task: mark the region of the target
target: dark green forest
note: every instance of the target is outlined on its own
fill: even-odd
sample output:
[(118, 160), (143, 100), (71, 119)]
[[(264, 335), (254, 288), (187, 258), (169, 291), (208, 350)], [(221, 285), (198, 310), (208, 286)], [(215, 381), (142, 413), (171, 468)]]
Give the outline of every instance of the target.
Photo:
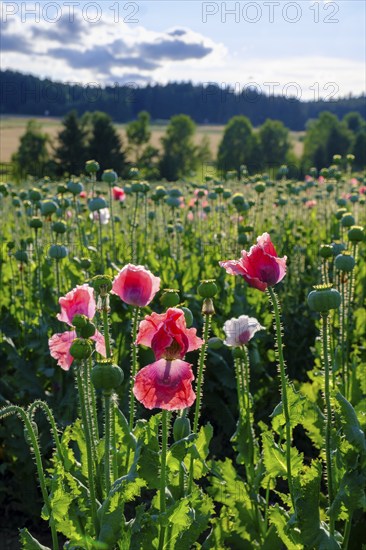
[(96, 84), (86, 85), (54, 82), (48, 79), (43, 80), (33, 76), (7, 70), (0, 72), (0, 114), (41, 116), (45, 114), (56, 117), (63, 116), (74, 108), (80, 116), (89, 111), (102, 111), (110, 115), (115, 122), (128, 122), (135, 119), (140, 111), (147, 111), (154, 121), (170, 119), (173, 115), (182, 114), (188, 115), (198, 124), (225, 124), (235, 115), (246, 115), (255, 127), (261, 125), (269, 118), (280, 120), (291, 130), (304, 130), (309, 119), (317, 118), (320, 113), (326, 110), (341, 118), (349, 112), (356, 111), (366, 118), (366, 100), (365, 95), (334, 100), (305, 101), (281, 96), (270, 96), (248, 87), (237, 95), (227, 87), (222, 88), (216, 85), (195, 85), (189, 82), (147, 85), (141, 88), (134, 84), (101, 87)]

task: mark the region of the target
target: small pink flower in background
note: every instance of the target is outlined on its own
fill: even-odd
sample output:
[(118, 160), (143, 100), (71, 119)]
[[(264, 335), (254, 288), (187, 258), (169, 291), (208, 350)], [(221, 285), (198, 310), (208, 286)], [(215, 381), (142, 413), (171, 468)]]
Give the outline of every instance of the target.
[(238, 260), (231, 260), (219, 262), (220, 266), (225, 268), (228, 273), (232, 275), (241, 275), (250, 286), (262, 291), (265, 291), (268, 286), (273, 286), (282, 280), (286, 273), (286, 263), (287, 257), (279, 258), (268, 233), (265, 233), (257, 238), (257, 244), (251, 247), (249, 253), (243, 250), (242, 257)]
[(357, 186), (359, 183), (357, 179), (355, 178), (351, 178), (350, 182), (352, 186)]
[(136, 344), (141, 344), (152, 348), (157, 360), (164, 358), (170, 361), (183, 358), (187, 352), (195, 350), (201, 347), (203, 343), (202, 339), (196, 336), (196, 328), (187, 328), (183, 310), (176, 308), (169, 308), (164, 314), (158, 314), (154, 312), (146, 317), (140, 324)]
[(150, 303), (160, 288), (160, 278), (155, 276), (148, 270), (141, 266), (136, 266), (128, 263), (118, 274), (113, 281), (112, 293), (116, 294), (127, 304), (138, 307), (144, 307)]
[(179, 197), (180, 203), (179, 208), (184, 208), (185, 206), (185, 201), (184, 197)]
[(62, 322), (64, 322), (71, 326), (74, 316), (78, 314), (87, 316), (89, 319), (93, 319), (96, 311), (96, 304), (94, 296), (94, 292), (92, 288), (86, 284), (78, 286), (63, 297), (59, 298), (59, 302), (61, 309), (61, 313), (57, 314), (57, 319)]
[(192, 211), (189, 211), (187, 215), (188, 222), (189, 221), (193, 221), (194, 219), (194, 215)]
[(80, 198), (87, 198), (87, 194), (86, 191), (81, 191), (79, 195)]
[(366, 186), (361, 186), (359, 189), (359, 193), (362, 194), (366, 194)]
[(315, 207), (317, 203), (317, 201), (313, 199), (314, 200), (309, 200), (305, 202), (304, 206), (309, 209), (311, 209)]
[(243, 345), (246, 345), (253, 336), (257, 332), (265, 329), (260, 324), (255, 318), (243, 315), (238, 318), (233, 318), (225, 322), (223, 329), (226, 335), (226, 340), (223, 342), (228, 346), (235, 347), (239, 347)]
[[(63, 370), (68, 371), (72, 364), (74, 359), (70, 353), (70, 348), (74, 339), (78, 337), (75, 330), (54, 334), (48, 341), (51, 356), (56, 359), (58, 364)], [(96, 331), (95, 335), (90, 338), (96, 342), (96, 351), (105, 357), (106, 357), (105, 341), (103, 335), (97, 331)]]
[(306, 175), (305, 177), (305, 181), (308, 182), (308, 181), (312, 181), (313, 179), (310, 175)]
[(148, 409), (159, 408), (167, 410), (180, 410), (191, 406), (195, 400), (195, 395), (191, 383), (194, 378), (190, 363), (177, 359), (172, 361), (161, 359), (149, 365), (139, 371), (135, 378), (133, 392), (136, 398)]
[(112, 193), (113, 199), (118, 201), (122, 202), (124, 201), (126, 196), (124, 190), (121, 188), (117, 186), (114, 186), (112, 189)]
[(323, 183), (325, 182), (325, 178), (323, 176), (319, 176), (318, 181), (321, 185)]

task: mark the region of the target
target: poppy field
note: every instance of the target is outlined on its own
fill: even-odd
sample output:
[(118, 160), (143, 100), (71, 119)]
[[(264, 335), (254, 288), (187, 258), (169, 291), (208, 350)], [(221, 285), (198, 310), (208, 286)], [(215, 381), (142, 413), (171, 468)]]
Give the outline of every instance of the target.
[(221, 179), (144, 182), (135, 169), (123, 180), (112, 169), (101, 172), (97, 160), (88, 161), (80, 177), (0, 184), (1, 234), (0, 281), (1, 292), (0, 345), (1, 368), (0, 389), (0, 498), (3, 526), (19, 529), (19, 548), (30, 550), (192, 550), (282, 550), (361, 550), (366, 547), (366, 439), (366, 240), (365, 175), (352, 172), (352, 157), (334, 157), (334, 164), (318, 173), (315, 168), (301, 181), (289, 179), (286, 165), (277, 176), (228, 173)]

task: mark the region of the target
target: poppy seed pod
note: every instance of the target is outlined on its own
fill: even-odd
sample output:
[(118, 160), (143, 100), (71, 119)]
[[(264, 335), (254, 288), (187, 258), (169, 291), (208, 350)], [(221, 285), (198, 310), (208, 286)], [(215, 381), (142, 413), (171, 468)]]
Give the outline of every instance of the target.
[(47, 216), (53, 214), (57, 211), (57, 204), (54, 202), (50, 200), (46, 200), (48, 201), (43, 201), (40, 206), (41, 208), (41, 214), (45, 216)]
[(89, 206), (89, 211), (93, 212), (101, 210), (107, 207), (107, 204), (104, 198), (102, 197), (96, 197), (90, 200), (88, 207)]
[(85, 171), (89, 174), (94, 174), (100, 170), (100, 166), (98, 162), (94, 160), (89, 160), (88, 162), (87, 160), (85, 167)]
[(42, 220), (38, 217), (34, 217), (30, 219), (29, 226), (34, 229), (38, 229), (42, 228), (43, 224)]
[(179, 304), (180, 300), (180, 299), (179, 295), (177, 291), (173, 289), (165, 289), (160, 299), (160, 303), (165, 307), (173, 307)]
[(90, 286), (94, 289), (96, 293), (102, 295), (102, 296), (107, 294), (108, 293), (112, 290), (112, 279), (110, 276), (106, 275), (95, 275), (89, 282), (89, 286)]
[(362, 226), (353, 226), (349, 229), (348, 233), (348, 237), (349, 241), (356, 243), (361, 242), (364, 240), (364, 231)]
[(79, 338), (75, 338), (70, 347), (70, 354), (74, 359), (79, 360), (86, 359), (91, 356), (92, 352), (92, 347), (91, 342), (87, 339)]
[(355, 219), (352, 214), (348, 213), (346, 214), (344, 214), (341, 219), (341, 225), (344, 227), (352, 227), (355, 223)]
[(217, 286), (214, 279), (210, 280), (203, 280), (199, 285), (197, 290), (199, 295), (203, 298), (212, 298), (217, 294), (218, 290)]
[(104, 392), (108, 393), (117, 388), (121, 385), (124, 379), (124, 374), (121, 368), (117, 365), (111, 363), (109, 360), (99, 362), (92, 368), (91, 375), (91, 380), (95, 389), (104, 391)]
[(314, 290), (309, 293), (307, 300), (309, 306), (311, 310), (321, 313), (325, 313), (332, 309), (337, 309), (340, 305), (341, 301), (341, 297), (340, 293), (329, 285), (319, 285), (321, 286), (316, 286)]
[(353, 256), (346, 254), (339, 254), (335, 259), (335, 265), (336, 269), (345, 272), (350, 272), (354, 269), (355, 265), (355, 260)]
[(320, 246), (319, 255), (324, 259), (332, 257), (333, 257), (333, 247), (330, 245), (322, 245)]
[(67, 185), (68, 190), (75, 196), (80, 194), (83, 190), (84, 188), (82, 184), (82, 183), (79, 182), (69, 181)]
[(114, 184), (117, 181), (118, 177), (117, 173), (111, 169), (107, 170), (105, 170), (102, 175), (102, 181), (107, 183), (110, 185)]

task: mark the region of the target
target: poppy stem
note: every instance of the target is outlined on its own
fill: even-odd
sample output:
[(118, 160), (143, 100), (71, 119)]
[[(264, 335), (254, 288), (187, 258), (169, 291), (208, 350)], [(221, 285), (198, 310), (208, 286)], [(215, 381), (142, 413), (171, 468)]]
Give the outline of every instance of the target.
[(138, 349), (136, 343), (138, 325), (140, 308), (135, 306), (133, 314), (132, 331), (132, 341), (131, 345), (132, 355), (131, 382), (130, 401), (130, 417), (129, 426), (131, 431), (134, 425), (135, 405), (135, 398), (132, 389), (134, 381), (134, 377), (136, 376), (138, 368), (138, 359), (137, 355), (138, 353)]
[(283, 354), (280, 313), (278, 300), (275, 292), (271, 286), (268, 286), (267, 290), (273, 306), (273, 312), (275, 323), (277, 341), (276, 354), (280, 371), (281, 385), (281, 396), (285, 418), (286, 440), (286, 454), (287, 476), (292, 505), (295, 511), (295, 503), (293, 485), (291, 463), (291, 444), (292, 434), (287, 393), (287, 383), (285, 366)]
[[(162, 410), (162, 436), (161, 459), (160, 488), (160, 514), (164, 514), (166, 511), (166, 497), (165, 493), (166, 485), (166, 466), (167, 452), (168, 434), (168, 430), (169, 414), (167, 410)], [(165, 521), (163, 518), (160, 526), (159, 543), (158, 549), (163, 550), (164, 546), (165, 533), (166, 529)]]
[(330, 526), (330, 534), (334, 535), (334, 520), (331, 513), (331, 507), (334, 499), (332, 466), (331, 449), (331, 432), (332, 414), (330, 398), (330, 371), (328, 353), (328, 312), (321, 314), (322, 322), (322, 339), (323, 351), (324, 373), (324, 393), (326, 409), (325, 440), (326, 462), (328, 493), (329, 514)]

